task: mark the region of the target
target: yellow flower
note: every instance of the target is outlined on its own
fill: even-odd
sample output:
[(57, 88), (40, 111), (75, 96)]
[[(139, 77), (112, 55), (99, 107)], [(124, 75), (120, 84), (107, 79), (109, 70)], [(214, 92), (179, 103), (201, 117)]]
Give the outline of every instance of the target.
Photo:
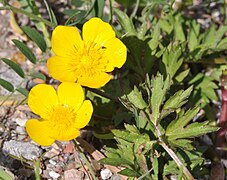
[(82, 39), (79, 32), (75, 27), (57, 26), (54, 30), (52, 36), (52, 49), (55, 54), (55, 56), (49, 58), (47, 64), (48, 70), (50, 75), (54, 78), (62, 82), (76, 82), (84, 86), (94, 88), (98, 88), (105, 85), (106, 83), (110, 81), (111, 77), (112, 76), (107, 73), (113, 71), (115, 67), (120, 68), (122, 67), (126, 60), (127, 50), (125, 46), (119, 39), (115, 37), (115, 33), (112, 28), (109, 24), (104, 22), (98, 18), (93, 18), (84, 24), (82, 31)]
[(28, 133), (32, 140), (39, 144), (44, 146), (48, 146), (52, 144), (55, 140), (63, 141), (67, 141), (75, 138), (80, 135), (79, 129), (87, 125), (90, 120), (93, 110), (92, 103), (88, 100), (84, 100), (84, 93), (82, 88), (79, 84), (67, 82), (63, 82), (65, 83), (60, 84), (56, 92), (52, 86), (44, 84), (40, 84), (34, 87), (30, 92), (28, 98), (28, 104), (30, 108), (33, 112), (41, 117), (40, 120), (34, 119), (29, 119), (26, 123), (26, 129)]

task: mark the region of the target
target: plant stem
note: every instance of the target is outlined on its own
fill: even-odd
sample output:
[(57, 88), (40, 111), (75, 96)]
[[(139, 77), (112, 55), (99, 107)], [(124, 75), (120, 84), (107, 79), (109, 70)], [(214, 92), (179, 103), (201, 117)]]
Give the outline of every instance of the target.
[(57, 25), (41, 17), (39, 17), (22, 9), (17, 8), (12, 6), (8, 4), (8, 5), (4, 7), (0, 7), (0, 10), (10, 10), (16, 13), (18, 13), (23, 14), (40, 22), (42, 22), (47, 25), (51, 27), (56, 27)]
[(175, 162), (177, 164), (178, 168), (183, 168), (183, 173), (188, 180), (193, 180), (194, 178), (190, 172), (183, 163), (178, 157), (174, 151), (166, 145), (166, 144), (161, 137), (161, 132), (158, 126), (155, 126), (157, 135), (159, 140), (159, 143), (171, 157)]
[(185, 176), (188, 180), (193, 180), (194, 178), (190, 172), (185, 166), (175, 153), (171, 148), (169, 148), (163, 141), (159, 143), (166, 151), (171, 157), (175, 162), (179, 168), (183, 168), (183, 172)]
[(119, 99), (118, 98), (106, 93), (99, 90), (98, 89), (86, 88), (88, 90), (91, 92), (92, 92), (106, 98), (112, 100), (116, 102), (119, 102)]
[(36, 180), (41, 180), (40, 175), (40, 160), (39, 159), (34, 161), (35, 169), (34, 168)]
[(93, 171), (89, 161), (88, 160), (80, 148), (75, 139), (72, 140), (75, 146), (78, 150), (80, 154), (80, 155), (85, 162), (88, 168), (93, 179), (96, 180), (96, 177), (94, 171)]

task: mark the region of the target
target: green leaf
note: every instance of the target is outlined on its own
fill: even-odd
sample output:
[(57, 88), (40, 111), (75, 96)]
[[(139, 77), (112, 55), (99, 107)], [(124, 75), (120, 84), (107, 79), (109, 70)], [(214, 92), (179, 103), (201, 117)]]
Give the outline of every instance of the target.
[(225, 38), (221, 40), (218, 44), (216, 48), (219, 50), (226, 50), (227, 44), (227, 38)]
[(158, 166), (158, 158), (156, 157), (155, 156), (152, 163), (153, 171), (154, 173), (152, 177), (153, 177), (154, 180), (158, 180), (159, 169)]
[(151, 101), (152, 113), (152, 122), (156, 125), (158, 124), (160, 115), (160, 107), (162, 104), (165, 98), (166, 93), (169, 88), (170, 88), (171, 82), (170, 76), (167, 76), (166, 80), (164, 82), (163, 80), (163, 76), (161, 75), (157, 75), (155, 79), (153, 81), (153, 85)]
[(179, 73), (175, 78), (177, 81), (178, 82), (180, 83), (181, 82), (186, 78), (190, 71), (190, 69), (186, 69), (186, 70)]
[(32, 38), (32, 41), (34, 41), (40, 49), (44, 52), (45, 52), (47, 47), (46, 44), (46, 43), (42, 35), (40, 35), (38, 31), (37, 31), (33, 28), (27, 27), (29, 26), (25, 26), (23, 27), (22, 28), (22, 29), (27, 35), (31, 40)]
[(30, 74), (31, 77), (41, 79), (45, 81), (46, 81), (46, 76), (41, 73), (37, 72), (38, 73), (34, 73)]
[(136, 108), (143, 109), (147, 107), (147, 105), (143, 98), (141, 93), (136, 86), (134, 86), (134, 90), (131, 91), (127, 96), (128, 99)]
[(196, 107), (192, 109), (187, 111), (187, 112), (178, 117), (169, 124), (166, 130), (166, 135), (169, 136), (173, 136), (177, 134), (176, 132), (180, 133), (178, 132), (184, 129), (182, 128), (187, 125), (193, 117), (195, 117), (197, 113), (198, 113), (200, 109), (199, 107)]
[(24, 43), (19, 41), (19, 40), (14, 39), (12, 40), (13, 42), (17, 47), (28, 59), (29, 60), (34, 64), (35, 64), (37, 60), (36, 59), (35, 55), (33, 53)]
[(124, 169), (117, 173), (130, 177), (138, 177), (140, 174), (133, 170), (128, 168), (126, 168)]
[(45, 5), (47, 9), (50, 20), (50, 21), (56, 25), (58, 24), (57, 19), (53, 11), (46, 0), (44, 0)]
[(23, 88), (17, 88), (16, 90), (26, 97), (28, 97), (29, 91), (27, 89)]
[(215, 25), (213, 24), (212, 24), (208, 31), (206, 33), (204, 37), (204, 42), (203, 40), (204, 45), (210, 48), (214, 47), (215, 43), (216, 37)]
[(103, 0), (99, 0), (95, 2), (94, 8), (96, 13), (95, 13), (97, 17), (102, 18), (103, 14), (104, 4), (105, 6), (105, 1)]
[[(156, 24), (154, 29), (152, 33), (151, 39), (148, 43), (149, 46), (152, 52), (152, 54), (154, 54), (156, 51), (156, 47), (157, 49), (160, 39), (160, 28), (159, 24)], [(154, 50), (154, 53), (153, 52)]]
[(184, 130), (178, 133), (175, 133), (174, 138), (174, 139), (181, 138), (188, 138), (200, 136), (204, 134), (205, 134), (216, 131), (220, 128), (216, 127), (215, 127), (207, 124), (209, 123), (207, 120), (206, 122), (200, 123), (196, 122), (189, 125), (185, 128), (184, 129)]
[(15, 91), (14, 90), (14, 86), (9, 82), (5, 80), (0, 78), (0, 85), (7, 90), (11, 92)]
[(178, 175), (177, 180), (182, 180), (183, 178), (183, 166), (180, 166)]
[(136, 36), (136, 34), (137, 34), (134, 26), (130, 18), (123, 12), (122, 11), (115, 8), (114, 11), (118, 17), (122, 28), (124, 29), (125, 33), (127, 33), (127, 36)]
[(191, 93), (193, 89), (193, 86), (190, 87), (186, 90), (185, 91), (181, 90), (180, 90), (177, 92), (166, 101), (164, 105), (163, 109), (175, 109), (179, 108), (184, 104), (187, 102), (185, 101), (189, 96)]
[(188, 46), (191, 52), (192, 51), (199, 45), (199, 38), (198, 40), (199, 35), (200, 25), (196, 23), (196, 22), (194, 19), (190, 25), (188, 37)]
[(183, 19), (181, 15), (179, 14), (178, 13), (175, 17), (174, 31), (175, 33), (175, 39), (183, 42), (184, 41), (186, 40), (185, 37), (183, 29), (183, 25), (182, 25), (184, 20)]
[(187, 139), (171, 139), (171, 141), (169, 141), (170, 144), (175, 147), (179, 147), (183, 149), (192, 150), (195, 148), (191, 145), (192, 141)]
[[(197, 95), (195, 94), (198, 93), (197, 96), (199, 96), (199, 102), (197, 103), (201, 103), (201, 98), (205, 104), (203, 105), (205, 105), (211, 101), (209, 100), (218, 100), (218, 97), (215, 91), (218, 87), (213, 81), (214, 80), (210, 77), (206, 76), (202, 73), (198, 73), (193, 79), (189, 81), (189, 84), (194, 84), (194, 86), (195, 92), (194, 90), (193, 95)], [(196, 99), (194, 98), (191, 100), (196, 101)]]
[(173, 78), (177, 71), (179, 69), (183, 62), (182, 53), (184, 49), (184, 45), (177, 44), (175, 45), (169, 44), (168, 49), (164, 52), (163, 56), (162, 61), (165, 65), (167, 75), (168, 74)]
[(113, 139), (114, 137), (112, 133), (100, 134), (102, 133), (97, 133), (94, 131), (92, 131), (92, 133), (96, 138), (101, 139)]
[(170, 144), (176, 147), (180, 147), (182, 148), (191, 150), (192, 148), (193, 147), (189, 144), (192, 143), (188, 140), (182, 138), (190, 138), (195, 137), (218, 130), (218, 128), (210, 125), (209, 126), (208, 122), (203, 122), (201, 123), (195, 122), (188, 125), (187, 125), (191, 120), (197, 114), (199, 110), (199, 107), (196, 107), (196, 108), (189, 110), (185, 113), (182, 111), (178, 113), (178, 117), (170, 123), (166, 129), (165, 135), (166, 133), (167, 140)]
[(82, 6), (84, 2), (81, 0), (71, 0), (71, 4), (77, 7)]
[(23, 71), (21, 67), (16, 63), (8, 59), (4, 58), (2, 58), (2, 61), (12, 68), (20, 77), (24, 78), (25, 76)]
[(100, 163), (105, 164), (111, 165), (114, 166), (123, 166), (121, 165), (131, 166), (132, 164), (131, 162), (126, 159), (125, 159), (121, 157), (117, 159), (118, 158), (110, 158), (109, 157), (99, 160)]
[(135, 116), (136, 126), (140, 129), (144, 129), (149, 121), (149, 120), (145, 113), (143, 112), (145, 111), (139, 111), (139, 115), (138, 112)]
[(164, 176), (167, 175), (177, 174), (178, 173), (178, 169), (176, 163), (173, 161), (167, 161), (169, 162), (165, 163), (163, 171), (163, 174)]

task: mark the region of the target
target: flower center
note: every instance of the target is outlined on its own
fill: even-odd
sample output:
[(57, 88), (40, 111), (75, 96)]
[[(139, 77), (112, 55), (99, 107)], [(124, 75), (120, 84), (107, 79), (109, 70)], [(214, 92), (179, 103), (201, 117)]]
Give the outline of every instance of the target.
[(90, 42), (92, 43), (87, 43), (80, 47), (74, 47), (74, 50), (72, 54), (72, 60), (73, 60), (70, 64), (70, 69), (73, 69), (73, 71), (77, 77), (88, 77), (92, 76), (97, 73), (101, 72), (105, 72), (108, 61), (104, 54), (106, 48), (96, 44), (97, 43)]
[(72, 126), (73, 123), (75, 119), (76, 115), (73, 111), (73, 108), (71, 108), (65, 105), (59, 105), (55, 107), (54, 108), (50, 115), (50, 126), (52, 126), (60, 130), (61, 129), (68, 128), (66, 127)]

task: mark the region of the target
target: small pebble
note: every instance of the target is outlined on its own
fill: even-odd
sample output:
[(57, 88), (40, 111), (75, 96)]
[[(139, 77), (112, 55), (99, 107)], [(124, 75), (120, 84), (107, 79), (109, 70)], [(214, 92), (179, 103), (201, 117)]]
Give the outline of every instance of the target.
[(55, 165), (58, 164), (54, 161), (50, 159), (49, 162), (53, 165)]
[(100, 172), (102, 180), (104, 180), (108, 179), (112, 176), (112, 172), (108, 169), (102, 169), (104, 170), (100, 170), (102, 171)]
[(25, 128), (21, 126), (17, 126), (16, 129), (16, 133), (21, 134), (25, 134)]
[(75, 170), (77, 169), (69, 169), (71, 170), (66, 170), (64, 173), (64, 179), (67, 180), (77, 180), (84, 179), (83, 176), (84, 178), (84, 173), (81, 171)]
[(59, 155), (60, 152), (54, 148), (51, 149), (51, 150), (45, 153), (44, 157), (48, 158), (52, 158), (58, 155)]
[(50, 171), (49, 174), (51, 178), (56, 179), (60, 177), (60, 174), (57, 173), (53, 171)]

